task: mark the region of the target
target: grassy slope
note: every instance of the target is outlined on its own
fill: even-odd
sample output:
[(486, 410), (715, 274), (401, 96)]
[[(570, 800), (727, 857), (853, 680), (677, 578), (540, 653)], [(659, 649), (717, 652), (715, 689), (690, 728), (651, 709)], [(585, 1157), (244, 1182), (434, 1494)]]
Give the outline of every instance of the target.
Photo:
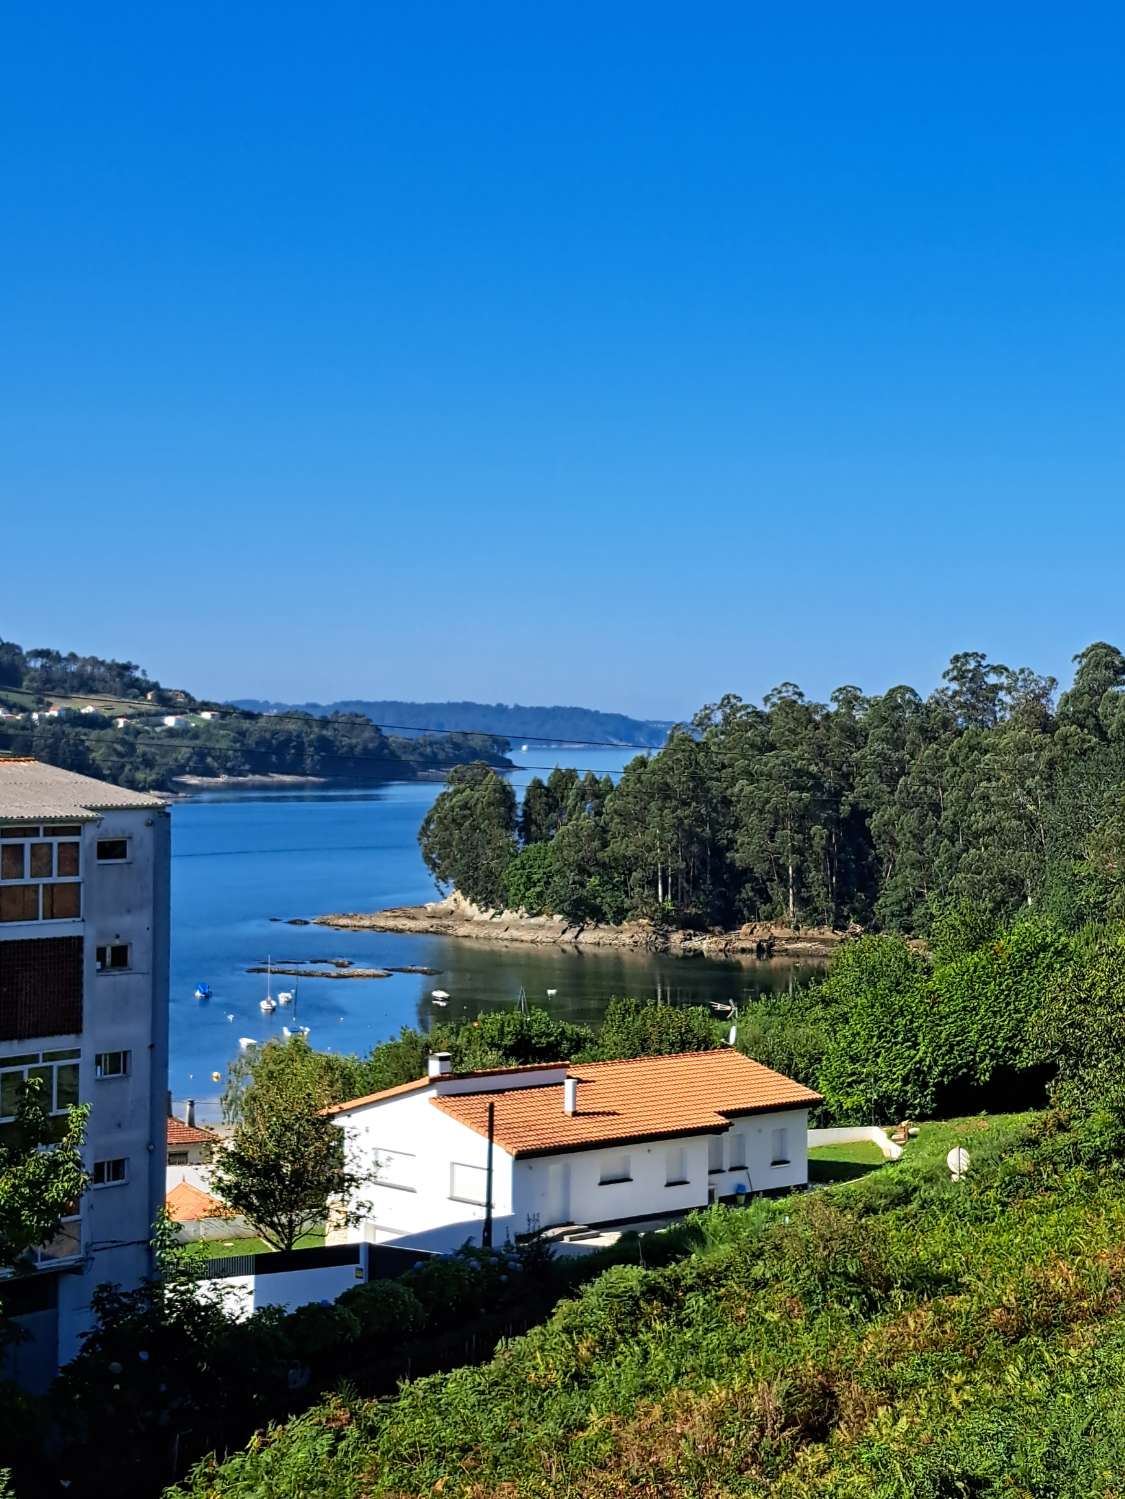
[[(1125, 1403), (1119, 1396), (1125, 1362), (1125, 1200), (1117, 1184), (1080, 1173), (1057, 1174), (1016, 1150), (1025, 1120), (959, 1121), (926, 1129), (902, 1162), (806, 1197), (699, 1215), (697, 1253), (663, 1270), (614, 1269), (488, 1363), (413, 1382), (393, 1401), (378, 1403), (338, 1398), (263, 1436), (222, 1466), (202, 1466), (188, 1490), (198, 1499), (358, 1499), (376, 1495), (541, 1496), (693, 1496), (760, 1495), (952, 1499), (956, 1496), (1118, 1496), (1125, 1465)], [(950, 1184), (943, 1157), (953, 1143), (967, 1143), (975, 1163), (968, 1183)]]

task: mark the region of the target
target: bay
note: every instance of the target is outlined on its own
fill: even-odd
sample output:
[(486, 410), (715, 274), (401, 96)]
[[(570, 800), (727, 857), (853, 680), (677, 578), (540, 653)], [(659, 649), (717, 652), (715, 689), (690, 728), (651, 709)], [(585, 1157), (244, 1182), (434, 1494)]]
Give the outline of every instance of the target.
[[(529, 1000), (571, 1020), (597, 1021), (610, 997), (625, 994), (684, 1004), (752, 997), (805, 980), (816, 966), (788, 960), (711, 960), (614, 951), (512, 946), (446, 938), (287, 925), (288, 918), (420, 903), (437, 896), (417, 846), (417, 827), (442, 787), (438, 782), (392, 782), (369, 786), (207, 790), (176, 801), (172, 811), (172, 907), (170, 1085), (175, 1097), (214, 1098), (243, 1036), (260, 1043), (297, 1023), (310, 1026), (310, 1043), (319, 1049), (363, 1053), (408, 1025), (427, 1029), (432, 1019), (471, 1017), (486, 1009), (512, 1006), (523, 987)], [(281, 965), (311, 958), (344, 958), (366, 967), (423, 966), (439, 970), (440, 977), (401, 973), (382, 980), (300, 979), (295, 1017), (286, 1005), (269, 1017), (260, 1012), (266, 977), (245, 971), (268, 958)], [(634, 750), (591, 749), (513, 751), (515, 788), (558, 763), (618, 776)], [(199, 1003), (192, 995), (201, 980), (212, 985), (213, 998)], [(435, 988), (449, 992), (449, 1006), (436, 1009), (430, 997)], [(273, 993), (295, 987), (289, 977), (273, 979)]]

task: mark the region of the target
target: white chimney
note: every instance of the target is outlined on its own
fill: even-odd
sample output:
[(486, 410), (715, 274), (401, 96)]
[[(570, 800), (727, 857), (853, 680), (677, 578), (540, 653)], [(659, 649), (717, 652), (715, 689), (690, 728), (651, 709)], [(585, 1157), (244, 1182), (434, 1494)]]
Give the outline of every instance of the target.
[(183, 1116), (183, 1120), (184, 1124), (190, 1127), (195, 1127), (195, 1102), (192, 1098), (184, 1101)]
[(577, 1105), (578, 1079), (573, 1077), (565, 1077), (564, 1082), (564, 1097), (563, 1104), (565, 1113), (572, 1116), (578, 1113)]
[(452, 1075), (452, 1055), (447, 1052), (432, 1053), (428, 1058), (428, 1077), (433, 1078)]

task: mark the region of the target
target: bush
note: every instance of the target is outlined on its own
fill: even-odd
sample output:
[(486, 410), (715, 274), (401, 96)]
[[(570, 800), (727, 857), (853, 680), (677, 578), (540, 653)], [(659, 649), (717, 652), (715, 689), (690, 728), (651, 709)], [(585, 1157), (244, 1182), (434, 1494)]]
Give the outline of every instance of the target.
[(392, 1280), (374, 1280), (350, 1289), (337, 1299), (336, 1306), (356, 1318), (360, 1338), (376, 1338), (391, 1335), (403, 1339), (419, 1330), (424, 1325), (426, 1314), (421, 1302), (408, 1285)]

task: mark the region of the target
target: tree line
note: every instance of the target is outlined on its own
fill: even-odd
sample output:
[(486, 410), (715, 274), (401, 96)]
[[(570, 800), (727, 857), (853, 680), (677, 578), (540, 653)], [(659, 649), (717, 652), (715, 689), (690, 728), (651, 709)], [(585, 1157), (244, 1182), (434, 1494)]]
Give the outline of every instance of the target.
[(998, 920), (1035, 907), (1067, 925), (1125, 914), (1125, 657), (1117, 647), (1098, 641), (1076, 656), (1073, 683), (1056, 701), (1056, 679), (989, 661), (980, 651), (954, 655), (938, 689), (927, 697), (904, 685), (872, 697), (849, 685), (836, 690), (827, 704), (810, 701), (793, 682), (780, 684), (757, 706), (729, 695), (674, 730), (659, 753), (632, 759), (618, 782), (561, 769), (531, 782), (520, 807), (509, 784), (481, 764), (458, 769), (419, 829), (423, 856), (436, 881), (481, 905), (560, 915), (575, 923), (645, 918), (703, 930), (763, 920), (841, 928), (850, 923), (924, 935), (943, 908), (967, 900)]

